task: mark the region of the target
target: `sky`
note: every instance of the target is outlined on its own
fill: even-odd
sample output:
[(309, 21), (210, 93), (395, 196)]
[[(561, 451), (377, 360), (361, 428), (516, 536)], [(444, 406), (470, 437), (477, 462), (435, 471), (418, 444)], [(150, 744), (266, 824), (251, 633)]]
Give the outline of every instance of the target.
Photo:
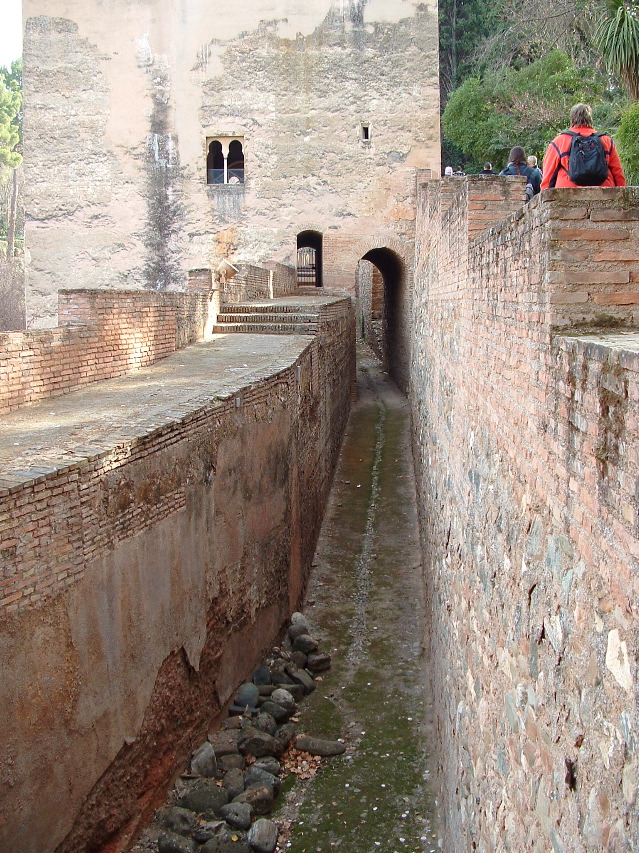
[(22, 53), (22, 0), (2, 0), (0, 14), (0, 66), (10, 66), (11, 62), (20, 57)]

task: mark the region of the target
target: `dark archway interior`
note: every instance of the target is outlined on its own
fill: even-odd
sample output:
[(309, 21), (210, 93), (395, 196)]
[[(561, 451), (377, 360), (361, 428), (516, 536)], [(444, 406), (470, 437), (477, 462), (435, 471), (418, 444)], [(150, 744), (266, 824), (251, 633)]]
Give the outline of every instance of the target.
[(308, 230), (299, 233), (297, 236), (297, 250), (308, 248), (314, 250), (314, 262), (315, 266), (314, 275), (314, 284), (318, 287), (322, 287), (322, 248), (323, 238), (321, 233), (316, 231)]
[(224, 159), (221, 142), (215, 140), (210, 143), (207, 158), (207, 184), (216, 184), (223, 183), (224, 177)]
[(381, 248), (368, 251), (362, 259), (370, 262), (379, 270), (383, 278), (384, 286), (383, 311), (383, 346), (386, 365), (390, 375), (400, 388), (406, 392), (408, 384), (408, 329), (401, 324), (402, 306), (405, 296), (405, 269), (401, 260), (391, 249)]
[(230, 141), (228, 157), (228, 179), (229, 183), (236, 182), (244, 183), (244, 157), (242, 143), (238, 140)]

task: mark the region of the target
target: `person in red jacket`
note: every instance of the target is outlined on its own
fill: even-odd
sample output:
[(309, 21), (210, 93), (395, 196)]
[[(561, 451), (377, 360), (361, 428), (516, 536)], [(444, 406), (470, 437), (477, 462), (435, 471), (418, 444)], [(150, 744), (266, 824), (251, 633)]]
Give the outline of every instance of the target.
[[(543, 163), (543, 177), (541, 185), (542, 190), (552, 187), (575, 187), (580, 186), (571, 181), (568, 172), (568, 160), (573, 137), (568, 132), (561, 132), (548, 146)], [(614, 142), (607, 134), (602, 134), (601, 137), (608, 166), (608, 177), (599, 185), (604, 187), (621, 186), (626, 185), (622, 167)], [(593, 127), (592, 110), (589, 105), (581, 103), (576, 105), (571, 109), (570, 116), (571, 132), (589, 136), (596, 132)]]

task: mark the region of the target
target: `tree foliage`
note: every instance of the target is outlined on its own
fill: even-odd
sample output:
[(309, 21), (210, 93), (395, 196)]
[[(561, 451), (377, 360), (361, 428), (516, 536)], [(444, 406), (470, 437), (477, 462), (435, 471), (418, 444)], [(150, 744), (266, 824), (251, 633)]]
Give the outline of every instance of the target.
[(446, 103), (448, 95), (473, 71), (475, 55), (480, 44), (499, 27), (498, 12), (498, 0), (487, 2), (483, 0), (439, 0), (440, 85), (442, 104)]
[(631, 100), (639, 102), (639, 4), (633, 0), (609, 0), (607, 12), (602, 16), (594, 36), (595, 43), (600, 51), (608, 69), (622, 81)]
[(627, 183), (633, 185), (639, 185), (639, 102), (635, 102), (622, 113), (617, 136), (617, 144), (624, 168)]
[(506, 165), (509, 149), (515, 145), (523, 146), (527, 154), (542, 156), (548, 142), (567, 122), (570, 106), (579, 101), (602, 100), (606, 83), (595, 69), (582, 70), (562, 51), (553, 52), (519, 69), (506, 68), (486, 73), (483, 77), (468, 77), (451, 96), (442, 117), (442, 124), (446, 137), (454, 143), (477, 165), (486, 160)]
[(19, 149), (21, 142), (22, 104), (22, 61), (18, 60), (12, 64), (11, 69), (0, 67), (0, 170), (17, 167), (23, 161)]

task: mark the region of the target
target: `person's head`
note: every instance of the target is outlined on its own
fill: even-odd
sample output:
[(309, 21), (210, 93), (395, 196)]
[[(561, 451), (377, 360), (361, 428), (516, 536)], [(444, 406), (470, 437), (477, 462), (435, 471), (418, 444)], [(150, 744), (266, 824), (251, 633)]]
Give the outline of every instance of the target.
[(448, 177), (452, 176), (453, 174), (453, 167), (451, 166), (446, 166), (444, 171), (444, 175)]
[(526, 157), (524, 149), (520, 146), (516, 146), (511, 149), (509, 156), (509, 161), (515, 164), (526, 163)]
[(484, 171), (492, 171), (492, 164), (488, 161), (484, 163), (483, 167)]
[(578, 103), (570, 110), (570, 126), (576, 126), (593, 127), (593, 122), (592, 109), (589, 104), (582, 103)]
[(527, 162), (528, 166), (532, 167), (536, 167), (538, 163), (537, 157), (533, 155), (531, 155), (527, 157)]

